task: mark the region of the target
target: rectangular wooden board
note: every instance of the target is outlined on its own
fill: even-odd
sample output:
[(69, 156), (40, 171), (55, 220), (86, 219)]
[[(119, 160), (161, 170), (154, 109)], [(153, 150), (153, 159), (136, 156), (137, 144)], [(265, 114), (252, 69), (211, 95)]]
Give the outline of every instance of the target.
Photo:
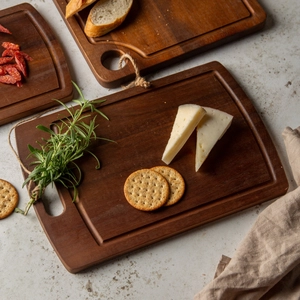
[[(22, 87), (0, 83), (0, 92), (1, 96), (0, 107), (0, 125), (31, 115), (57, 105), (54, 99), (58, 99), (64, 102), (68, 101), (72, 98), (73, 88), (66, 60), (63, 52), (57, 39), (49, 26), (36, 9), (28, 3), (24, 3), (0, 11), (0, 23), (11, 31), (11, 35), (0, 32), (0, 45), (4, 42), (11, 42), (19, 45), (22, 51), (28, 54), (33, 60), (27, 62), (28, 72), (28, 77), (23, 79), (23, 83)], [(1, 53), (3, 52), (4, 48), (2, 48)]]
[[(57, 186), (65, 210), (58, 216), (50, 216), (42, 202), (37, 202), (34, 207), (46, 234), (67, 270), (74, 273), (99, 263), (231, 214), (285, 194), (288, 188), (288, 183), (281, 163), (271, 139), (264, 125), (251, 102), (228, 71), (218, 62), (217, 61), (154, 81), (149, 89), (133, 88), (109, 95), (99, 109), (107, 115), (110, 120), (98, 119), (99, 126), (97, 130), (98, 136), (114, 140), (115, 142), (98, 141), (91, 149), (101, 160), (101, 170), (95, 170), (96, 160), (88, 154), (78, 161), (83, 173), (83, 179), (79, 189), (79, 197), (76, 203), (72, 203), (72, 192)], [(180, 202), (173, 206), (163, 208), (153, 212), (142, 212), (129, 205), (124, 196), (123, 191), (124, 182), (131, 173), (139, 169), (163, 165), (161, 158), (169, 137), (178, 107), (186, 102), (219, 109), (234, 116), (232, 125), (216, 145), (199, 171), (195, 173), (195, 134), (192, 135), (170, 165), (182, 174), (186, 184), (186, 191)], [(28, 158), (27, 144), (35, 145), (39, 133), (35, 127), (39, 124), (47, 126), (54, 124), (67, 116), (67, 112), (63, 111), (20, 125), (16, 130), (16, 138), (19, 155), (26, 167), (31, 168)]]
[(88, 38), (84, 33), (84, 27), (91, 5), (78, 14), (66, 20), (64, 16), (68, 0), (54, 0), (56, 5), (91, 69), (100, 84), (106, 87), (113, 88), (134, 78), (134, 68), (128, 64), (119, 69), (114, 62), (124, 54), (130, 54), (135, 61), (142, 75), (148, 74), (153, 71), (197, 53), (202, 52), (259, 30), (263, 27), (266, 19), (266, 14), (256, 0), (188, 0), (184, 1), (178, 0), (158, 1), (144, 0), (134, 1), (130, 12), (125, 21), (120, 27), (101, 37), (95, 38)]

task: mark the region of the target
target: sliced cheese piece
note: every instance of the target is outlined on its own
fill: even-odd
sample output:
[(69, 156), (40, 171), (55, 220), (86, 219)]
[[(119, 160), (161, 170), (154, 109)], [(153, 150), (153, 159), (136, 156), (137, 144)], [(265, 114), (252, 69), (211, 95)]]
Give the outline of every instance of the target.
[(162, 161), (167, 164), (170, 164), (173, 159), (183, 146), (186, 142), (192, 133), (195, 129), (197, 125), (206, 113), (204, 109), (200, 106), (195, 104), (183, 104), (178, 107), (178, 109), (173, 126), (170, 137), (162, 157)]
[(207, 107), (203, 107), (206, 111), (206, 115), (202, 119), (197, 126), (196, 154), (195, 164), (195, 168), (196, 172), (198, 171), (219, 139), (221, 139), (224, 134), (230, 126), (232, 122), (233, 116), (225, 112), (215, 109)]

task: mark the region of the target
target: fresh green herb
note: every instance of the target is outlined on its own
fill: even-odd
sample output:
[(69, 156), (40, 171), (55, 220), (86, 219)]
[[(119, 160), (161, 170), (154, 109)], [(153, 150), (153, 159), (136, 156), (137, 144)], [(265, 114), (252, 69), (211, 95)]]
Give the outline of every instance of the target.
[[(73, 81), (73, 83), (80, 96), (80, 100), (72, 100), (78, 105), (76, 110), (72, 107), (68, 107), (60, 101), (56, 99), (67, 111), (70, 116), (65, 119), (60, 120), (60, 124), (55, 124), (55, 130), (41, 125), (37, 126), (38, 129), (50, 134), (50, 138), (42, 142), (38, 142), (39, 148), (28, 145), (30, 153), (35, 159), (33, 163), (35, 167), (24, 182), (23, 186), (34, 183), (35, 187), (31, 192), (29, 201), (24, 211), (18, 208), (15, 211), (27, 215), (30, 208), (35, 202), (41, 198), (47, 186), (56, 182), (60, 183), (67, 188), (72, 188), (74, 192), (73, 197), (74, 202), (78, 195), (77, 187), (81, 180), (81, 172), (80, 168), (75, 161), (84, 155), (86, 152), (92, 155), (96, 161), (96, 169), (100, 168), (100, 161), (88, 148), (93, 140), (101, 139), (108, 140), (108, 139), (97, 137), (95, 131), (97, 126), (96, 121), (97, 116), (100, 115), (108, 120), (108, 118), (99, 110), (94, 105), (105, 101), (101, 100), (87, 101), (79, 88)], [(92, 114), (83, 114), (88, 110), (96, 115), (92, 118)], [(91, 118), (88, 123), (85, 122), (87, 118)]]

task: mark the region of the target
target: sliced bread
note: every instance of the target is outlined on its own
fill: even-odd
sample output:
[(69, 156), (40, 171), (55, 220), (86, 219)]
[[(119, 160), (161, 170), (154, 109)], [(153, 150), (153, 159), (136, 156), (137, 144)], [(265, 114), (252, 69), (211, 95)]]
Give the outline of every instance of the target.
[(84, 30), (85, 34), (89, 37), (98, 37), (104, 35), (118, 27), (124, 21), (126, 17), (129, 12), (133, 2), (133, 0), (99, 0), (91, 9), (86, 22)]
[(72, 16), (78, 12), (82, 10), (96, 1), (97, 0), (72, 0), (67, 4), (65, 13), (65, 17), (68, 18)]

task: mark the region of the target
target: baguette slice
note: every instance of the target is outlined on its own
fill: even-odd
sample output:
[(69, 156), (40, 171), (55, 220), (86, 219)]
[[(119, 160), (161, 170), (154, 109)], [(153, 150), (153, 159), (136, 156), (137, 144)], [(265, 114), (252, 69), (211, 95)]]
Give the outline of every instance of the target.
[(78, 12), (82, 10), (96, 1), (97, 0), (71, 0), (67, 5), (66, 7), (65, 18), (68, 18), (72, 16)]
[(103, 35), (111, 31), (120, 25), (124, 21), (126, 17), (129, 12), (133, 2), (133, 0), (99, 0), (92, 8), (88, 16), (85, 26), (84, 30), (85, 34), (89, 37), (98, 37)]

